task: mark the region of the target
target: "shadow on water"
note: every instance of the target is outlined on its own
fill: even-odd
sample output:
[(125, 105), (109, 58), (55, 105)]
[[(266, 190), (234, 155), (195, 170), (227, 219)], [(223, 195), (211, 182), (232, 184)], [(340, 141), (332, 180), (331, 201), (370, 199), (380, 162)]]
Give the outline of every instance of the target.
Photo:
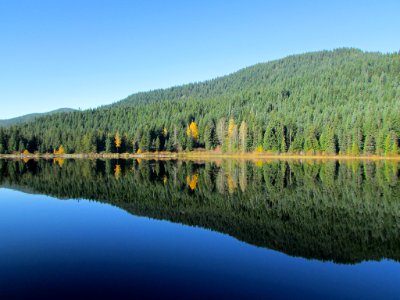
[(276, 250), (294, 256), (350, 264), (358, 263), (365, 260), (400, 259), (400, 204), (399, 163), (382, 161), (374, 162), (351, 161), (307, 162), (284, 161), (252, 162), (229, 160), (217, 162), (114, 160), (30, 160), (22, 161), (0, 160), (0, 186), (32, 193), (41, 193), (62, 199), (83, 198), (111, 204), (121, 208), (132, 214), (207, 228), (232, 236), (247, 243)]

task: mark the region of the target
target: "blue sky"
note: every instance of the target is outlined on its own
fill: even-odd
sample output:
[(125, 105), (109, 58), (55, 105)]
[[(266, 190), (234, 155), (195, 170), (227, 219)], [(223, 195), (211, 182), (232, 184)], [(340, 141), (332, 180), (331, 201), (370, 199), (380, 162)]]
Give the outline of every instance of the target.
[(290, 54), (341, 47), (355, 47), (370, 51), (392, 52), (400, 50), (400, 1), (175, 1), (92, 1), (88, 0), (72, 1), (24, 1), (0, 0), (0, 118), (8, 118), (31, 112), (43, 112), (62, 107), (80, 108), (84, 109), (114, 102), (136, 92), (203, 80), (226, 74), (249, 65), (283, 57)]

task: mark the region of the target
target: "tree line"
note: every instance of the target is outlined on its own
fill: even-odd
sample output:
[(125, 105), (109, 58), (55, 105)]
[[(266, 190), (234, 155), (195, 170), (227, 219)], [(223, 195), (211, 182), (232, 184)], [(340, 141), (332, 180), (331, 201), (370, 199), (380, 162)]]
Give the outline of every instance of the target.
[(382, 155), (393, 156), (399, 154), (400, 118), (400, 55), (396, 53), (389, 54), (369, 53), (354, 49), (340, 49), (333, 51), (325, 51), (292, 56), (279, 60), (246, 68), (230, 75), (199, 83), (135, 94), (115, 104), (85, 111), (61, 113), (36, 119), (32, 122), (7, 128), (0, 128), (0, 153), (28, 152), (53, 153), (108, 153), (170, 151), (191, 151), (198, 148), (228, 152), (255, 152), (356, 155)]

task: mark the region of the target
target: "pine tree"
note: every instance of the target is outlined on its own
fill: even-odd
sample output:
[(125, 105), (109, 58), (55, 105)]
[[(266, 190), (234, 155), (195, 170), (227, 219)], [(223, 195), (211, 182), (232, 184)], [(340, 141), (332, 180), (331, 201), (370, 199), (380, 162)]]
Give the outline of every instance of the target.
[(0, 130), (0, 154), (5, 154), (6, 152), (6, 137), (4, 132), (1, 127)]
[(178, 134), (178, 130), (177, 126), (174, 126), (172, 138), (172, 143), (173, 151), (178, 151), (179, 147), (180, 147), (179, 144)]
[(252, 150), (258, 152), (263, 150), (263, 143), (264, 135), (262, 127), (257, 125), (254, 130), (253, 132), (252, 139)]
[(185, 149), (188, 151), (192, 151), (194, 146), (194, 141), (191, 137), (187, 137), (186, 141), (186, 145)]
[(218, 122), (217, 125), (216, 132), (218, 144), (222, 146), (224, 144), (226, 135), (226, 120), (225, 118), (221, 118)]
[(385, 144), (384, 146), (385, 140), (385, 135), (383, 131), (379, 131), (379, 132), (376, 139), (376, 154), (380, 155), (384, 155), (385, 150), (384, 152)]
[(113, 142), (113, 137), (111, 135), (107, 135), (106, 137), (105, 144), (105, 152), (107, 153), (111, 153), (115, 152), (113, 150), (114, 143)]
[(155, 150), (156, 152), (160, 151), (161, 142), (160, 141), (160, 137), (159, 139), (158, 135), (155, 141)]
[(248, 148), (248, 127), (246, 122), (244, 121), (242, 121), (239, 130), (239, 145), (240, 151), (245, 152), (247, 152)]
[(150, 151), (151, 138), (151, 134), (149, 130), (147, 129), (145, 129), (142, 136), (139, 144), (139, 148), (141, 151), (142, 152), (146, 152)]
[(354, 156), (358, 156), (360, 153), (360, 148), (357, 142), (358, 141), (353, 141), (351, 149), (351, 153), (350, 154)]
[(17, 137), (16, 135), (12, 133), (10, 136), (9, 140), (8, 141), (8, 152), (11, 153), (16, 152), (17, 150)]
[(96, 147), (95, 138), (93, 134), (91, 133), (86, 133), (83, 137), (81, 143), (81, 152), (86, 153), (94, 153), (97, 151)]
[(280, 152), (282, 153), (286, 153), (288, 149), (287, 148), (286, 140), (284, 136), (282, 136), (281, 139), (280, 148)]
[(210, 121), (207, 124), (204, 131), (204, 138), (205, 146), (206, 150), (210, 150), (214, 148), (215, 146), (215, 141), (214, 143), (215, 137), (214, 139), (215, 132), (215, 128), (214, 123)]
[(293, 153), (299, 153), (303, 151), (304, 143), (304, 136), (301, 132), (301, 134), (297, 134), (294, 139), (290, 146), (289, 151)]
[(384, 146), (385, 155), (388, 156), (392, 156), (397, 155), (399, 154), (398, 143), (398, 138), (397, 134), (393, 131), (390, 131), (388, 135), (387, 135), (385, 139)]
[(311, 128), (307, 131), (304, 143), (304, 151), (308, 154), (316, 154), (320, 149), (318, 141), (316, 137), (315, 129)]
[(280, 138), (278, 141), (276, 134), (276, 129), (273, 124), (269, 124), (264, 134), (263, 147), (264, 150), (266, 151), (279, 152), (280, 148), (282, 142)]
[(320, 137), (320, 150), (326, 154), (336, 154), (337, 152), (336, 145), (336, 141), (334, 133), (331, 127), (327, 127), (322, 133)]
[(132, 142), (132, 153), (136, 153), (138, 149), (137, 144), (137, 143), (134, 139)]
[(364, 144), (364, 153), (368, 155), (376, 154), (375, 153), (375, 140), (373, 136), (369, 134), (369, 135), (366, 136)]

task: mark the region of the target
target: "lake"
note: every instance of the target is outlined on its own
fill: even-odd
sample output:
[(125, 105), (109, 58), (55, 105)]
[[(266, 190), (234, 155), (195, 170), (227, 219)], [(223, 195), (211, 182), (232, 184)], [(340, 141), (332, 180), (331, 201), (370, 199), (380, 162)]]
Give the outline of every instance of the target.
[(400, 163), (385, 161), (256, 161), (222, 160), (209, 162), (197, 161), (110, 160), (0, 160), (0, 299), (145, 299), (150, 298), (203, 299), (266, 299), (270, 298), (293, 299), (400, 299)]

